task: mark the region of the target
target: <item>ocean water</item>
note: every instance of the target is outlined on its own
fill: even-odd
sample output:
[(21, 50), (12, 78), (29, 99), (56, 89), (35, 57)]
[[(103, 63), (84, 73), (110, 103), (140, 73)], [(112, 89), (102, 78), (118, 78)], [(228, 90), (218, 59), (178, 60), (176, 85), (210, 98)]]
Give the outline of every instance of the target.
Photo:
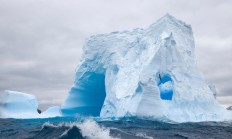
[(65, 117), (67, 118), (60, 118), (38, 119), (0, 119), (0, 139), (173, 139), (202, 139), (200, 138), (208, 139), (212, 139), (216, 138), (221, 139), (232, 139), (232, 122), (210, 122), (188, 123), (176, 123), (156, 121), (143, 119), (131, 118), (127, 118), (114, 120), (110, 120), (97, 118), (71, 118)]

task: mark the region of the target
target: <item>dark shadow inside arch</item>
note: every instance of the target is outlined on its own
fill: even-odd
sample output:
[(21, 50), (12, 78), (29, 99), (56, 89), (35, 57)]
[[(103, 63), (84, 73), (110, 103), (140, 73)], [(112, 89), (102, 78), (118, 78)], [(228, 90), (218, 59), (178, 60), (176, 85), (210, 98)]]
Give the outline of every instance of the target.
[(105, 76), (106, 75), (92, 72), (86, 72), (82, 77), (81, 79), (80, 79), (76, 82), (74, 87), (70, 90), (71, 96), (73, 96), (73, 98), (69, 101), (74, 101), (68, 103), (75, 104), (76, 107), (74, 108), (68, 109), (64, 109), (61, 111), (67, 115), (69, 115), (78, 114), (88, 116), (100, 116), (100, 113), (106, 96), (105, 85)]

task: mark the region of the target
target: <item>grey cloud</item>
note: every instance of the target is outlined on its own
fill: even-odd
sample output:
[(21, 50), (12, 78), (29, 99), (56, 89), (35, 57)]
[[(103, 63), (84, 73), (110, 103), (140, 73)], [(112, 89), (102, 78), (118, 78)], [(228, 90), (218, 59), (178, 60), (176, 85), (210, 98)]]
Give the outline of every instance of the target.
[[(116, 31), (129, 30), (135, 28), (146, 28), (165, 14), (169, 13), (186, 22), (192, 25), (195, 38), (196, 48), (196, 53), (199, 67), (208, 81), (215, 84), (219, 91), (218, 95), (220, 98), (232, 96), (231, 88), (232, 80), (232, 65), (231, 61), (232, 45), (232, 30), (231, 26), (232, 22), (232, 15), (231, 11), (232, 1), (228, 0), (223, 1), (211, 0), (202, 1), (198, 0), (189, 2), (182, 0), (171, 1), (167, 0), (162, 1), (150, 0), (126, 0), (128, 1), (119, 0), (115, 1), (111, 0), (101, 0), (97, 1), (91, 0), (71, 0), (67, 1), (45, 0), (34, 1), (28, 0), (0, 0), (0, 93), (6, 89), (15, 90), (35, 94), (41, 103), (43, 109), (50, 105), (60, 105), (65, 98), (70, 87), (74, 79), (74, 70), (80, 59), (83, 45), (86, 38), (94, 34)], [(226, 99), (220, 99), (220, 103), (227, 104), (232, 101)]]
[(232, 97), (230, 96), (223, 96), (221, 97), (217, 97), (218, 102), (223, 104), (227, 107), (232, 105), (231, 101), (232, 99)]

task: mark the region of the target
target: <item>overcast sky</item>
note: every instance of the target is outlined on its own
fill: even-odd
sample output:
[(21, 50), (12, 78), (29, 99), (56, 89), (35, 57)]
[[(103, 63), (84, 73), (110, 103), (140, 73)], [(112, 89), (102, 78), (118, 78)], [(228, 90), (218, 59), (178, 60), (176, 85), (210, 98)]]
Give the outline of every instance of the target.
[(208, 82), (215, 84), (218, 90), (218, 100), (225, 105), (232, 105), (232, 10), (232, 0), (195, 0), (193, 1), (179, 0), (99, 0), (5, 0), (0, 0), (0, 94), (7, 90), (13, 90), (20, 91), (36, 95), (42, 109), (52, 105), (60, 105), (66, 97), (68, 91), (74, 80), (75, 68), (79, 62), (82, 51), (82, 47), (87, 37), (96, 34), (117, 31), (130, 30), (134, 28), (146, 28), (151, 24), (155, 22), (161, 17), (168, 13), (185, 22), (192, 25), (195, 39), (196, 49), (196, 54), (199, 67)]

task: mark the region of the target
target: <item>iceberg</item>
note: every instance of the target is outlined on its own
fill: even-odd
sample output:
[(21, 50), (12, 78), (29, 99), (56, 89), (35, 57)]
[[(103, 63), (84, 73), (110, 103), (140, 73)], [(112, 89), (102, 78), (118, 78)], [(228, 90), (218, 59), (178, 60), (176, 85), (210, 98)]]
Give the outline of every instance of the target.
[(168, 14), (167, 14), (146, 29), (135, 29), (131, 31), (114, 32), (105, 34), (94, 35), (87, 39), (83, 49), (82, 59), (76, 69), (75, 81), (65, 101), (61, 107), (54, 106), (39, 114), (38, 103), (35, 96), (24, 93), (13, 91), (7, 91), (0, 96), (0, 118), (44, 118), (60, 116), (75, 116), (76, 114), (86, 116), (94, 116), (104, 118), (117, 118), (134, 116), (144, 118), (148, 118), (181, 122), (214, 121), (219, 121), (232, 119), (232, 113), (217, 102), (216, 97), (217, 91), (215, 86), (211, 84), (207, 84), (197, 66), (194, 49), (195, 47), (193, 34), (191, 26), (183, 22)]
[(130, 116), (149, 117), (161, 119), (167, 119), (180, 122), (193, 121), (205, 121), (210, 120), (214, 121), (227, 119), (231, 116), (225, 108), (219, 104), (215, 98), (216, 93), (212, 86), (208, 85), (204, 80), (203, 76), (197, 67), (194, 49), (195, 47), (193, 34), (191, 26), (183, 22), (168, 14), (146, 29), (135, 29), (131, 31), (114, 32), (110, 33), (91, 36), (86, 42), (83, 48), (82, 60), (76, 69), (75, 81), (66, 100), (61, 107), (62, 114), (65, 116), (71, 116), (77, 114), (88, 116), (113, 117), (121, 117)]
[(35, 96), (28, 94), (20, 92), (14, 91), (10, 91), (6, 90), (0, 97), (0, 118), (25, 118), (38, 117), (38, 115), (39, 115), (37, 111), (38, 107), (38, 103), (35, 97)]
[(46, 118), (53, 117), (62, 116), (61, 111), (59, 106), (54, 106), (49, 108), (45, 111), (40, 114), (39, 111), (38, 106), (38, 102), (35, 96), (33, 95), (21, 92), (13, 91), (6, 90), (4, 93), (0, 94), (0, 118), (15, 118), (19, 119), (38, 118)]

